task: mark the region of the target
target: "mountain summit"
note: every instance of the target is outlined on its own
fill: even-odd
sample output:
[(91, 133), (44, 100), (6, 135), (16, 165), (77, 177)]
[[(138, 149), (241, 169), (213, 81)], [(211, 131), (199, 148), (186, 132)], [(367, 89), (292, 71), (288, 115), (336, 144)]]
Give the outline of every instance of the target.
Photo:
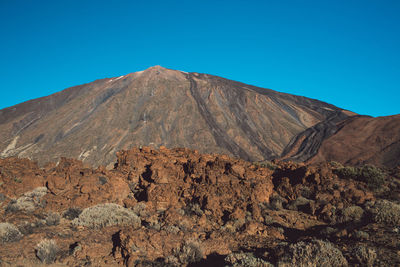
[(209, 153), (223, 153), (249, 160), (263, 160), (279, 157), (285, 148), (296, 135), (317, 124), (326, 121), (340, 121), (352, 115), (332, 105), (320, 101), (261, 88), (207, 74), (189, 73), (155, 66), (145, 70), (118, 77), (102, 79), (86, 84), (69, 88), (55, 94), (23, 103), (0, 111), (0, 153), (2, 157), (13, 156), (26, 157), (36, 160), (40, 163), (57, 160), (62, 156), (76, 158), (93, 165), (107, 165), (114, 162), (116, 152), (134, 146), (147, 145), (173, 147), (186, 147)]

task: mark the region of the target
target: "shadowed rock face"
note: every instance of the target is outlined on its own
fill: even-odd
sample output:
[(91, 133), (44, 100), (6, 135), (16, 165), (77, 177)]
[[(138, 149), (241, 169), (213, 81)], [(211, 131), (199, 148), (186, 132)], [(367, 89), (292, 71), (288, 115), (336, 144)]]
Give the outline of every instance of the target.
[(261, 160), (276, 158), (294, 137), (308, 128), (328, 119), (337, 117), (344, 118), (348, 117), (342, 110), (332, 105), (308, 98), (281, 93), (248, 85), (207, 74), (187, 73), (155, 66), (146, 70), (111, 79), (103, 79), (79, 86), (70, 88), (50, 96), (29, 101), (0, 111), (0, 157), (13, 156), (26, 157), (36, 160), (41, 164), (50, 161), (56, 161), (62, 156), (76, 158), (93, 165), (107, 165), (112, 163), (116, 151), (134, 146), (145, 145), (175, 147), (186, 147), (209, 153), (223, 153), (248, 160)]

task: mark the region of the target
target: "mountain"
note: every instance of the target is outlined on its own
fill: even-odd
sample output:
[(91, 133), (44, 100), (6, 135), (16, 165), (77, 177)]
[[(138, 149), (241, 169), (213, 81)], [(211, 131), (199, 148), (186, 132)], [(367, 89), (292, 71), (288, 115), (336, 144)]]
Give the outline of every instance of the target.
[(221, 153), (251, 161), (270, 159), (279, 157), (291, 140), (309, 128), (331, 120), (340, 121), (354, 115), (330, 104), (309, 98), (282, 93), (206, 74), (190, 73), (155, 66), (146, 70), (114, 78), (101, 79), (90, 83), (66, 89), (55, 94), (26, 102), (0, 111), (0, 157), (17, 156), (36, 160), (41, 164), (64, 157), (76, 158), (92, 165), (112, 165), (117, 151), (135, 146), (147, 145), (173, 147), (185, 147), (209, 153)]
[(400, 115), (373, 118), (368, 116), (356, 116), (350, 117), (344, 120), (334, 118), (320, 123), (306, 130), (295, 137), (292, 141), (285, 149), (281, 159), (288, 159), (310, 163), (319, 163), (333, 161), (348, 165), (359, 165), (370, 164), (379, 166), (394, 167), (400, 165)]
[(336, 161), (344, 164), (353, 165), (371, 164), (381, 166), (394, 167), (400, 165), (400, 115), (373, 118), (365, 116), (361, 116), (350, 118), (338, 124), (339, 130), (333, 135), (325, 140), (320, 147), (318, 151), (313, 157), (309, 159), (309, 162), (316, 163), (327, 161)]

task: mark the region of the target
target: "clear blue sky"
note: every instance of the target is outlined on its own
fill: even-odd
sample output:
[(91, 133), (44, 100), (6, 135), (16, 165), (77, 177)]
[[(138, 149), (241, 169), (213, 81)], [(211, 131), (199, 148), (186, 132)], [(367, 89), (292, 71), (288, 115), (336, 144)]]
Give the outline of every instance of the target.
[(157, 65), (179, 70), (208, 73), (247, 83), (280, 91), (319, 99), (361, 114), (380, 116), (400, 113), (400, 1), (396, 0), (355, 0), (240, 1), (230, 0), (176, 1), (62, 0), (0, 0), (0, 108), (56, 92), (68, 87), (92, 81), (96, 79), (123, 75)]

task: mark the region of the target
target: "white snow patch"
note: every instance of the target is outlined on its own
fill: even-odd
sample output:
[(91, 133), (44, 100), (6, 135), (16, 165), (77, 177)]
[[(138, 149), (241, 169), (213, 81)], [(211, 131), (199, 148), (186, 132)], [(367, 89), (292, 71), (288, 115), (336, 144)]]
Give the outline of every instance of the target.
[(124, 77), (126, 75), (123, 75), (116, 78), (113, 78), (108, 81), (108, 83), (114, 81), (116, 81)]
[(179, 71), (186, 74), (188, 74), (188, 72), (183, 71)]

